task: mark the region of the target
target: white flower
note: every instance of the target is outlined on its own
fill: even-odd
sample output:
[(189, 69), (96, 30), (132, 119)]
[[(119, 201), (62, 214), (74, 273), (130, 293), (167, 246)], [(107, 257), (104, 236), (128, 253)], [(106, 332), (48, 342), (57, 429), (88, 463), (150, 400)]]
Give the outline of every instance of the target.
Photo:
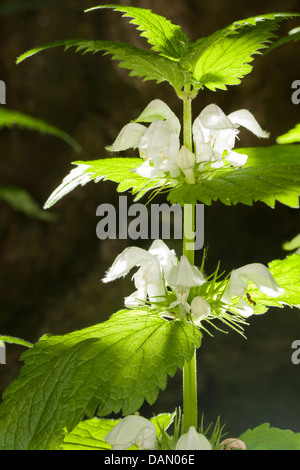
[(176, 445), (175, 451), (176, 450), (212, 450), (210, 442), (207, 439), (204, 435), (197, 432), (194, 426), (191, 426), (187, 432), (180, 437)]
[[(235, 141), (239, 133), (239, 127), (243, 126), (260, 138), (266, 138), (270, 135), (262, 129), (252, 114), (245, 108), (227, 115), (215, 104), (207, 105), (195, 120), (192, 127), (195, 150), (195, 155), (184, 146), (180, 146), (180, 139), (181, 125), (179, 120), (167, 104), (158, 99), (154, 99), (149, 104), (135, 121), (124, 126), (112, 145), (106, 149), (114, 152), (122, 151), (131, 148), (138, 149), (143, 163), (137, 168), (132, 171), (144, 177), (149, 178), (163, 177), (167, 174), (170, 178), (177, 178), (183, 172), (188, 183), (195, 184), (195, 160), (201, 170), (204, 162), (210, 162), (213, 167), (218, 168), (224, 166), (224, 156), (231, 165), (237, 167), (245, 164), (248, 157), (234, 151)], [(148, 127), (140, 122), (151, 124)]]
[(131, 269), (135, 267), (139, 267), (138, 271), (132, 276), (137, 290), (130, 296), (125, 299), (125, 305), (128, 307), (135, 307), (140, 305), (149, 299), (150, 302), (156, 302), (163, 301), (165, 297), (165, 289), (164, 278), (169, 272), (174, 263), (178, 263), (176, 257), (173, 251), (169, 249), (163, 241), (159, 240), (155, 240), (148, 251), (138, 247), (128, 247), (117, 257), (103, 279), (105, 283), (119, 278), (128, 274)]
[(114, 142), (111, 146), (107, 147), (107, 150), (117, 152), (129, 149), (130, 148), (137, 148), (139, 144), (141, 138), (147, 130), (147, 127), (141, 124), (137, 123), (129, 123), (123, 127)]
[(183, 145), (178, 153), (176, 161), (177, 167), (181, 170), (182, 170), (187, 180), (190, 184), (194, 184), (195, 182), (194, 168), (195, 164), (195, 155), (186, 147), (184, 146)]
[[(111, 151), (119, 151), (126, 150), (130, 148), (139, 148), (140, 157), (145, 161), (142, 165), (135, 170), (139, 175), (150, 178), (159, 176), (163, 176), (166, 172), (170, 172), (171, 177), (177, 177), (180, 173), (175, 161), (180, 148), (180, 142), (179, 138), (181, 127), (179, 119), (163, 101), (157, 99), (152, 101), (135, 121), (124, 126), (112, 145), (107, 149)], [(144, 122), (150, 123), (149, 127), (139, 123)]]
[(138, 446), (139, 450), (152, 450), (156, 449), (156, 430), (155, 426), (152, 422), (141, 416), (135, 415), (129, 415), (123, 419), (106, 435), (105, 440), (112, 446), (112, 450), (126, 450), (134, 445)]
[(182, 305), (185, 311), (189, 312), (191, 308), (187, 301), (191, 286), (192, 287), (199, 286), (205, 283), (204, 277), (197, 267), (191, 265), (184, 254), (180, 259), (180, 263), (172, 267), (167, 277), (167, 281), (168, 285), (174, 287), (176, 292), (177, 300), (170, 305), (170, 308), (173, 308), (177, 305)]
[(209, 304), (205, 299), (200, 296), (195, 296), (197, 297), (194, 297), (191, 303), (191, 314), (194, 320), (195, 324), (200, 324), (203, 319), (208, 316), (211, 310), (211, 308)]
[(222, 159), (225, 150), (227, 153), (226, 158), (229, 163), (234, 166), (241, 166), (245, 164), (247, 160), (247, 155), (243, 155), (233, 151), (236, 138), (239, 132), (239, 127), (242, 126), (248, 129), (258, 137), (263, 138), (269, 137), (269, 133), (265, 132), (260, 126), (252, 114), (247, 109), (243, 109), (233, 112), (227, 116), (216, 104), (212, 104), (205, 107), (193, 123), (193, 136), (196, 149), (196, 154), (197, 162), (215, 162), (214, 167), (223, 166)]
[(181, 125), (179, 120), (172, 110), (170, 109), (168, 105), (161, 100), (157, 99), (151, 101), (140, 115), (134, 122), (152, 122), (156, 120), (166, 120), (169, 124), (175, 131), (179, 136), (181, 129)]
[[(180, 173), (178, 168), (176, 165), (176, 160), (180, 145), (179, 136), (167, 121), (157, 120), (152, 122), (149, 127), (139, 141), (139, 147), (140, 157), (144, 159), (147, 162), (153, 164), (156, 171), (156, 176), (160, 176), (166, 172), (170, 172), (171, 176), (176, 178)], [(136, 170), (139, 175), (139, 168)]]
[(276, 297), (282, 293), (283, 289), (279, 288), (274, 278), (266, 266), (259, 263), (251, 263), (235, 270), (231, 273), (230, 279), (222, 297), (222, 301), (229, 303), (233, 297), (240, 297), (240, 300), (236, 307), (241, 309), (246, 316), (251, 315), (253, 310), (246, 301), (242, 299), (247, 290), (249, 281), (250, 281), (262, 292), (271, 297)]

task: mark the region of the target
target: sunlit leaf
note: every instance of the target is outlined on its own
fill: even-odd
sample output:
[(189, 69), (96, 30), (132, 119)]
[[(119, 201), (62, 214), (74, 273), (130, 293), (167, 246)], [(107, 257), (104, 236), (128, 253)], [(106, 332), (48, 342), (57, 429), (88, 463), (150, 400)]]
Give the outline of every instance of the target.
[[(108, 433), (121, 419), (111, 419), (91, 418), (93, 419), (88, 419), (81, 422), (70, 432), (66, 432), (61, 448), (64, 450), (107, 450), (112, 448), (105, 440), (105, 437)], [(150, 419), (156, 427), (157, 438), (161, 436), (162, 430), (166, 430), (172, 422), (175, 414), (166, 413), (162, 413)]]
[(240, 83), (242, 78), (252, 70), (251, 62), (254, 60), (253, 54), (260, 54), (263, 49), (267, 48), (270, 43), (276, 36), (274, 32), (278, 27), (280, 21), (296, 16), (290, 13), (272, 13), (237, 21), (225, 28), (216, 32), (209, 36), (201, 38), (190, 46), (190, 52), (182, 58), (180, 62), (183, 68), (190, 70), (198, 86), (205, 86), (214, 91), (218, 88), (226, 90), (228, 85), (235, 85)]
[(194, 353), (194, 348), (200, 346), (201, 334), (198, 329), (191, 324), (180, 321), (169, 321), (147, 310), (134, 309), (121, 311), (115, 314), (106, 322), (62, 336), (45, 335), (31, 348), (24, 353), (21, 358), (25, 363), (18, 378), (11, 383), (4, 393), (0, 411), (0, 448), (7, 450), (57, 449), (63, 440), (65, 427), (70, 432), (86, 416), (92, 418), (97, 410), (99, 416), (104, 416), (121, 411), (125, 414), (131, 414), (139, 409), (146, 399), (152, 405), (157, 397), (159, 389), (165, 389), (167, 382), (167, 376), (173, 376), (178, 368), (182, 368), (185, 361), (189, 361)]
[(291, 251), (298, 249), (300, 249), (300, 234), (298, 234), (291, 240), (284, 243), (282, 247), (284, 250)]
[(265, 54), (280, 46), (287, 44), (291, 42), (296, 42), (300, 40), (300, 27), (296, 27), (298, 28), (295, 28), (288, 33), (288, 35), (281, 38), (274, 42), (264, 53)]
[(173, 86), (177, 93), (179, 93), (184, 84), (192, 82), (190, 71), (185, 70), (176, 62), (150, 51), (147, 51), (126, 43), (101, 40), (95, 40), (73, 39), (75, 40), (56, 41), (47, 43), (43, 45), (27, 51), (18, 58), (17, 64), (32, 56), (42, 51), (55, 47), (64, 46), (66, 51), (72, 47), (76, 47), (76, 52), (87, 53), (95, 53), (100, 52), (112, 55), (112, 59), (120, 61), (119, 66), (130, 70), (130, 76), (137, 76), (146, 80), (154, 80), (158, 83), (165, 81), (169, 82)]
[(219, 200), (226, 205), (235, 205), (239, 203), (251, 205), (258, 200), (274, 208), (276, 201), (295, 208), (299, 207), (300, 183), (300, 152), (298, 146), (278, 146), (238, 149), (237, 152), (248, 155), (248, 160), (246, 165), (240, 168), (230, 168), (216, 170), (212, 173), (210, 178), (200, 177), (198, 183), (193, 185), (187, 184), (171, 189), (168, 198), (171, 204), (183, 204), (200, 202), (211, 205), (213, 201)]
[(32, 347), (33, 345), (33, 344), (25, 340), (18, 338), (6, 335), (1, 335), (0, 333), (0, 341), (2, 341), (5, 343), (14, 344), (23, 346), (28, 347)]
[(156, 188), (172, 184), (165, 179), (147, 179), (131, 171), (141, 165), (141, 158), (107, 158), (93, 161), (81, 162), (74, 162), (77, 166), (65, 177), (63, 181), (58, 187), (50, 196), (46, 202), (44, 207), (48, 209), (56, 203), (63, 197), (79, 186), (82, 186), (91, 181), (96, 182), (110, 180), (118, 183), (117, 191), (121, 191), (131, 190), (134, 195), (136, 195), (136, 200), (140, 198), (145, 193)]
[(93, 7), (85, 11), (88, 12), (99, 9), (110, 8), (116, 11), (124, 13), (123, 17), (128, 17), (132, 18), (131, 23), (137, 26), (137, 30), (142, 31), (141, 36), (145, 37), (152, 46), (153, 51), (159, 52), (168, 57), (176, 59), (181, 57), (184, 55), (188, 41), (187, 37), (180, 26), (175, 25), (164, 17), (154, 13), (149, 9), (127, 6), (110, 4)]
[[(300, 124), (297, 124), (296, 126), (284, 134), (280, 136), (276, 139), (276, 142), (279, 144), (289, 144), (297, 142), (300, 142)], [(300, 154), (300, 149), (299, 152)]]

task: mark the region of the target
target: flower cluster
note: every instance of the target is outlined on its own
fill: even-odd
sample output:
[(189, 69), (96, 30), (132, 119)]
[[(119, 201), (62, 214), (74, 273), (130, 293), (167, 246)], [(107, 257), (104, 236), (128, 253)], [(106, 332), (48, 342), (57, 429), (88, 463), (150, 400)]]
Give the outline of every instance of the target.
[[(105, 283), (127, 275), (133, 268), (139, 267), (132, 278), (136, 289), (131, 295), (125, 298), (125, 307), (132, 308), (148, 305), (159, 307), (162, 312), (166, 313), (170, 312), (177, 317), (183, 319), (189, 319), (199, 326), (204, 319), (214, 318), (214, 312), (209, 297), (196, 292), (201, 286), (203, 293), (207, 291), (206, 287), (210, 282), (198, 268), (191, 265), (184, 254), (179, 260), (174, 251), (169, 249), (167, 245), (161, 240), (155, 240), (151, 245), (148, 251), (138, 247), (128, 247), (117, 257), (103, 279)], [(260, 291), (274, 298), (282, 293), (275, 280), (267, 267), (259, 263), (251, 263), (233, 271), (228, 282), (220, 284), (219, 294), (212, 297), (212, 304), (219, 296), (220, 304), (225, 312), (233, 307), (242, 317), (247, 317), (253, 313), (254, 309), (253, 305), (245, 300), (244, 296), (247, 292), (249, 282), (253, 283)], [(238, 302), (231, 302), (238, 298)]]
[[(122, 151), (131, 148), (138, 149), (143, 162), (135, 171), (140, 175), (147, 178), (168, 177), (175, 179), (183, 175), (188, 183), (195, 183), (195, 174), (202, 170), (203, 166), (208, 163), (214, 168), (220, 168), (226, 163), (235, 167), (243, 166), (246, 162), (248, 155), (243, 155), (233, 150), (240, 126), (244, 127), (260, 138), (266, 138), (270, 135), (262, 129), (252, 114), (246, 109), (235, 111), (227, 116), (216, 104), (207, 105), (194, 121), (192, 128), (194, 152), (180, 143), (181, 124), (179, 120), (166, 103), (156, 98), (150, 103), (136, 120), (124, 126), (114, 142), (107, 150), (115, 152)], [(148, 127), (142, 123), (151, 123)]]
[[(139, 450), (153, 450), (157, 449), (157, 443), (156, 428), (152, 421), (138, 415), (129, 415), (117, 423), (110, 432), (106, 435), (105, 439), (111, 446), (113, 450), (125, 450), (137, 445)], [(211, 444), (203, 434), (197, 432), (195, 428), (192, 425), (187, 432), (181, 435), (176, 444), (175, 450), (212, 450)]]
[(192, 287), (200, 286), (206, 282), (204, 276), (198, 268), (190, 264), (186, 256), (182, 256), (179, 261), (174, 251), (169, 249), (165, 243), (161, 240), (155, 240), (148, 251), (137, 247), (128, 247), (117, 257), (103, 279), (105, 283), (119, 278), (128, 274), (131, 269), (135, 267), (140, 267), (133, 276), (134, 283), (137, 290), (128, 297), (125, 298), (125, 307), (132, 308), (150, 303), (154, 305), (161, 303), (165, 304), (166, 300), (169, 296), (170, 289), (175, 296), (173, 301), (165, 308), (168, 310), (177, 311), (181, 318), (185, 318), (187, 313), (191, 313), (195, 322), (199, 321), (202, 317), (208, 314), (210, 310), (209, 304), (202, 298), (194, 298), (192, 304), (188, 304), (188, 296)]

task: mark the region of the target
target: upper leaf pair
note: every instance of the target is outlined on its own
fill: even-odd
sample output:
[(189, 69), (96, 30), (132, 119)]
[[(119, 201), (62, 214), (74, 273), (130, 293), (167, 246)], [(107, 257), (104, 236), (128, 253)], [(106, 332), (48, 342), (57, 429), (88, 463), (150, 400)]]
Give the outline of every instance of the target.
[(293, 13), (272, 13), (237, 21), (226, 27), (208, 36), (191, 43), (181, 27), (172, 23), (162, 16), (158, 15), (147, 9), (116, 5), (103, 5), (86, 10), (93, 11), (98, 9), (111, 8), (124, 14), (124, 16), (132, 18), (131, 23), (136, 24), (143, 37), (147, 39), (153, 50), (148, 51), (126, 43), (100, 40), (95, 41), (79, 39), (51, 42), (22, 54), (18, 59), (18, 63), (36, 53), (51, 47), (63, 45), (67, 48), (74, 46), (76, 51), (95, 52), (102, 51), (106, 54), (112, 54), (112, 58), (120, 61), (120, 66), (129, 69), (132, 76), (138, 76), (146, 80), (154, 80), (158, 83), (166, 81), (172, 85), (178, 95), (182, 97), (182, 90), (185, 85), (192, 85), (195, 93), (204, 86), (212, 90), (221, 89), (226, 89), (227, 85), (239, 84), (244, 75), (248, 74), (252, 69), (253, 54), (258, 54), (262, 49), (266, 49), (271, 42), (277, 36), (273, 33), (279, 26), (280, 21), (297, 16)]

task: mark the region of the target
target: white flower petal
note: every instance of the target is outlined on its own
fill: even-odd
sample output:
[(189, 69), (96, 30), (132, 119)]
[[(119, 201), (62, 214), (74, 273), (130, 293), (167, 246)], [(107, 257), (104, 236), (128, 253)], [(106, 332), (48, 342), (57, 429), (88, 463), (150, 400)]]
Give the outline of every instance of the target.
[(191, 313), (193, 317), (196, 324), (201, 322), (201, 320), (209, 315), (211, 309), (210, 305), (205, 299), (200, 296), (195, 296), (197, 297), (194, 297), (191, 303)]
[(173, 136), (176, 138), (176, 134), (172, 129), (167, 122), (159, 120), (155, 120), (157, 121), (152, 122), (142, 137), (139, 144), (139, 149), (164, 149), (169, 146), (170, 141)]
[(157, 99), (151, 101), (144, 110), (141, 114), (134, 122), (152, 122), (156, 120), (166, 120), (169, 125), (175, 130), (177, 134), (180, 134), (181, 126), (179, 119), (177, 117), (167, 104), (161, 100)]
[(129, 308), (133, 308), (138, 307), (142, 305), (146, 302), (147, 298), (147, 291), (145, 286), (143, 286), (138, 289), (128, 297), (125, 297), (124, 302), (125, 307)]
[(211, 131), (212, 137), (212, 145), (214, 152), (220, 153), (222, 157), (224, 150), (231, 151), (233, 147), (234, 149), (235, 144), (235, 140), (238, 132), (235, 128), (235, 130), (229, 129), (223, 129), (225, 130)]
[(212, 161), (214, 158), (214, 152), (211, 146), (207, 144), (199, 144), (197, 147), (197, 163), (208, 162)]
[(155, 168), (165, 172), (177, 169), (176, 164), (176, 159), (180, 146), (179, 136), (175, 132), (165, 121), (153, 121), (141, 139), (139, 145), (140, 156), (145, 159), (149, 159), (153, 164)]
[(243, 267), (238, 270), (238, 274), (245, 275), (249, 278), (249, 280), (253, 282), (259, 290), (269, 296), (276, 297), (280, 295), (283, 291), (283, 289), (279, 288), (274, 278), (267, 267), (259, 263), (253, 263)]
[(209, 104), (211, 105), (206, 106), (198, 116), (200, 120), (203, 127), (207, 129), (214, 130), (231, 129), (235, 129), (236, 127), (231, 121), (225, 114), (220, 107), (214, 104)]
[(252, 315), (253, 315), (254, 310), (245, 300), (241, 298), (236, 306), (234, 307), (238, 309), (240, 314), (243, 316), (248, 318), (249, 317)]
[(151, 165), (150, 164), (149, 160), (147, 160), (141, 164), (137, 169), (136, 167), (135, 173), (136, 173), (143, 177), (148, 178), (155, 178), (159, 176), (160, 171)]
[(149, 253), (157, 257), (164, 274), (165, 278), (166, 278), (168, 274), (172, 267), (177, 265), (178, 261), (174, 250), (170, 250), (166, 244), (161, 240), (158, 239), (153, 241), (152, 245), (150, 246)]
[(207, 439), (203, 434), (197, 433), (197, 432), (194, 426), (191, 426), (188, 431), (188, 432), (182, 435), (178, 441), (176, 445), (176, 450), (212, 450), (210, 442)]
[(244, 266), (233, 271), (231, 274), (229, 282), (222, 297), (223, 301), (226, 302), (230, 301), (235, 296), (242, 297), (247, 291), (249, 281), (256, 285), (259, 290), (269, 296), (276, 297), (282, 293), (284, 289), (280, 289), (267, 267), (259, 263), (253, 263)]
[(193, 139), (196, 147), (197, 153), (198, 154), (200, 145), (205, 143), (205, 139), (203, 131), (203, 127), (199, 118), (199, 117), (194, 120), (192, 127)]
[(226, 157), (226, 159), (232, 166), (237, 167), (243, 166), (247, 161), (248, 157), (246, 154), (241, 154), (237, 152), (233, 151), (231, 151)]
[(241, 110), (236, 111), (228, 115), (228, 117), (232, 123), (237, 124), (246, 128), (258, 137), (263, 138), (267, 138), (269, 137), (269, 133), (263, 130), (257, 121), (254, 117), (249, 111), (245, 109), (241, 109)]
[(124, 276), (129, 273), (129, 272), (133, 267), (142, 265), (140, 264), (147, 261), (153, 261), (153, 256), (143, 249), (138, 247), (128, 247), (120, 254), (119, 254), (106, 274), (102, 281), (105, 283), (109, 282)]
[(123, 127), (114, 142), (111, 146), (107, 147), (107, 150), (115, 152), (126, 150), (130, 148), (138, 148), (139, 144), (141, 138), (147, 130), (147, 127), (141, 124), (135, 123), (129, 123)]
[(112, 430), (106, 435), (105, 440), (111, 445), (113, 450), (126, 450), (134, 445), (138, 446), (140, 450), (154, 450), (156, 447), (156, 430), (155, 426), (152, 422), (141, 416), (137, 415), (131, 415), (127, 416), (114, 426)]
[(203, 276), (199, 269), (191, 265), (186, 257), (187, 256), (182, 256), (178, 265), (173, 267), (168, 274), (167, 281), (170, 286), (183, 287), (189, 288), (195, 286), (202, 285), (205, 281)]

